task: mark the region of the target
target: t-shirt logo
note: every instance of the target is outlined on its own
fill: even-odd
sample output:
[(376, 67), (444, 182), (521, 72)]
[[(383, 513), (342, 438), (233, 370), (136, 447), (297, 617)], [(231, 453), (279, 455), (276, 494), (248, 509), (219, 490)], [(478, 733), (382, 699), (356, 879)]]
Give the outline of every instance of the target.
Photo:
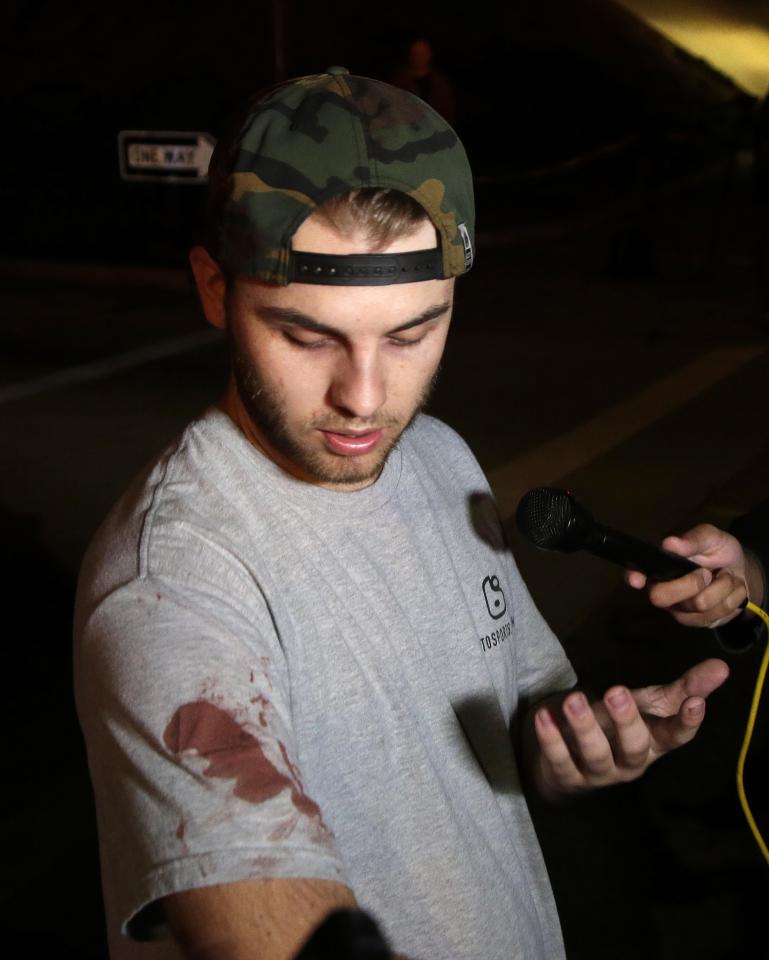
[(490, 616), (496, 620), (502, 617), (506, 611), (506, 601), (497, 576), (491, 575), (485, 577), (482, 583), (482, 588), (487, 608)]

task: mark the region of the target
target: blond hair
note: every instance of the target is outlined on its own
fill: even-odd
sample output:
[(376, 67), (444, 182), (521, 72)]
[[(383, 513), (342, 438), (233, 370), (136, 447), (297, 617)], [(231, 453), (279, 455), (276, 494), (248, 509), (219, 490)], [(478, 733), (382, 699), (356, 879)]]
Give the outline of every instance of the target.
[(313, 216), (319, 218), (340, 235), (362, 232), (373, 250), (382, 249), (395, 240), (413, 234), (428, 218), (426, 212), (412, 197), (393, 189), (377, 188), (362, 188), (331, 197), (314, 211)]

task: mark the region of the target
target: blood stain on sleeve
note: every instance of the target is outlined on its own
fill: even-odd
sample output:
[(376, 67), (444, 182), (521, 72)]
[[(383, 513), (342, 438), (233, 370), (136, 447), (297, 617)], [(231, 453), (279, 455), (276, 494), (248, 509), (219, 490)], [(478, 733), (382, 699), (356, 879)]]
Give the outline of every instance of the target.
[(262, 655), (260, 658), (261, 671), (270, 689), (274, 688), (272, 682), (270, 675), (271, 658)]
[(285, 745), (281, 742), (278, 743), (284, 760), (293, 777), (297, 787), (296, 793), (292, 794), (292, 799), (297, 810), (309, 816), (317, 815), (322, 821), (321, 813), (319, 807), (305, 794), (298, 771), (289, 758)]
[(269, 702), (264, 695), (260, 695), (250, 699), (252, 705), (258, 705), (259, 707), (258, 721), (262, 727), (267, 727), (267, 718), (266, 713)]
[(209, 763), (204, 772), (205, 777), (230, 779), (235, 781), (234, 795), (248, 802), (258, 804), (268, 800), (287, 788), (291, 791), (292, 802), (297, 811), (308, 816), (317, 816), (323, 824), (319, 807), (305, 793), (295, 767), (290, 763), (284, 744), (280, 744), (281, 753), (287, 764), (290, 776), (280, 771), (266, 755), (259, 739), (245, 729), (230, 713), (218, 706), (205, 700), (198, 700), (181, 706), (176, 710), (163, 735), (164, 744), (176, 757), (193, 750)]

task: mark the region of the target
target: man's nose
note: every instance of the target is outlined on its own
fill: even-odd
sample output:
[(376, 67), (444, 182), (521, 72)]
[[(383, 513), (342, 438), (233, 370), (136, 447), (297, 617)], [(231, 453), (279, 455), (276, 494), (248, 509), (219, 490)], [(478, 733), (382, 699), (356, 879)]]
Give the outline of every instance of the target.
[(380, 358), (373, 352), (349, 353), (340, 362), (334, 373), (329, 398), (333, 406), (351, 416), (364, 419), (373, 417), (384, 404), (386, 397), (385, 377)]

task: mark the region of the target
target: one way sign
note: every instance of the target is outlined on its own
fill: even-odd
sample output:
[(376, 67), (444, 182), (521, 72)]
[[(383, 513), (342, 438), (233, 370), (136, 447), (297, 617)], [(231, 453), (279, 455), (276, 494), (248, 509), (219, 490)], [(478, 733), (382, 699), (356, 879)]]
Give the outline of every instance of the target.
[(216, 141), (207, 133), (163, 131), (128, 131), (119, 131), (118, 139), (120, 170), (121, 179), (129, 181), (133, 180), (196, 183), (206, 182), (208, 166)]

